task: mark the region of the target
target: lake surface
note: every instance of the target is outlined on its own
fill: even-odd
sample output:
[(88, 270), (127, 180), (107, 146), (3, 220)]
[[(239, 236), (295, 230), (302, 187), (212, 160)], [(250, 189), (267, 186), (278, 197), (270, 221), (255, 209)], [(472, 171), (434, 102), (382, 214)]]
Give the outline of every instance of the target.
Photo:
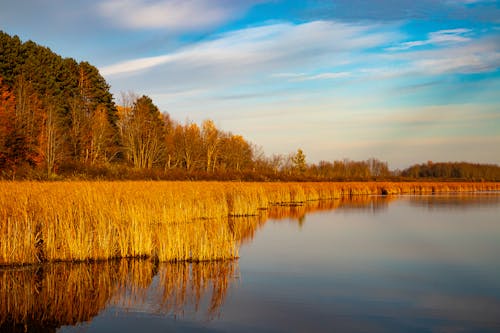
[(232, 223), (248, 223), (249, 229), (237, 261), (194, 264), (156, 264), (150, 261), (125, 260), (90, 264), (53, 264), (35, 268), (0, 269), (0, 332), (142, 332), (500, 332), (500, 194), (477, 194), (471, 195), (377, 197), (362, 197), (315, 204), (309, 207), (277, 208), (267, 212), (269, 219), (235, 219)]

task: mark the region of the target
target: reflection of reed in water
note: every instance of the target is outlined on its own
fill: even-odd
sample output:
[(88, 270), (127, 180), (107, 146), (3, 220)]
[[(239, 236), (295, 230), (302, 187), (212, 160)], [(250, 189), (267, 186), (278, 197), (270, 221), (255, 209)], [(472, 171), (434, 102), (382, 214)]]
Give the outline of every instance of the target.
[(162, 297), (162, 305), (159, 311), (178, 314), (182, 312), (186, 304), (192, 304), (196, 312), (200, 310), (203, 300), (207, 299), (207, 305), (206, 314), (212, 318), (218, 314), (226, 296), (229, 285), (234, 279), (236, 275), (237, 264), (233, 261), (223, 261), (219, 262), (207, 262), (190, 265), (183, 263), (164, 265), (164, 269), (160, 271), (160, 282), (159, 284)]
[(454, 194), (444, 194), (424, 196), (413, 196), (409, 197), (410, 204), (414, 206), (425, 207), (429, 209), (437, 208), (466, 209), (470, 207), (488, 207), (497, 206), (500, 202), (500, 193), (468, 193), (464, 194), (460, 193)]
[(116, 261), (97, 264), (55, 264), (26, 269), (0, 270), (0, 331), (21, 331), (53, 331), (62, 325), (70, 325), (89, 320), (100, 312), (117, 289), (118, 273)]
[(243, 244), (248, 242), (252, 240), (259, 229), (264, 226), (268, 218), (266, 214), (268, 211), (263, 211), (261, 215), (257, 216), (231, 218), (229, 218), (229, 227), (239, 244)]
[(271, 206), (265, 210), (261, 210), (259, 216), (231, 218), (229, 220), (230, 229), (240, 244), (247, 243), (253, 239), (258, 229), (264, 226), (269, 219), (276, 220), (289, 219), (297, 220), (300, 225), (305, 219), (306, 214), (317, 211), (323, 211), (335, 209), (339, 207), (341, 200), (338, 200), (326, 200), (306, 202), (302, 204), (284, 205), (285, 204)]
[(259, 216), (230, 218), (229, 221), (230, 230), (240, 244), (248, 243), (253, 239), (257, 231), (269, 220), (296, 220), (299, 225), (303, 225), (306, 219), (306, 215), (311, 213), (324, 211), (337, 210), (362, 210), (375, 213), (387, 209), (390, 202), (397, 199), (395, 196), (375, 196), (362, 195), (351, 197), (344, 197), (333, 200), (329, 200), (309, 201), (302, 204), (283, 205), (274, 205), (265, 210), (261, 210)]
[(191, 263), (184, 262), (156, 264), (146, 260), (146, 262), (126, 262), (123, 266), (128, 277), (122, 276), (120, 290), (110, 303), (125, 312), (134, 311), (153, 313), (159, 315), (172, 315), (179, 317), (190, 311), (194, 313), (201, 313), (210, 319), (218, 315), (225, 299), (229, 286), (235, 278), (237, 273), (237, 261), (226, 261)]
[(346, 210), (352, 210), (370, 212), (376, 213), (382, 211), (387, 210), (389, 203), (397, 199), (397, 197), (389, 195), (390, 196), (356, 196), (349, 198), (344, 198), (340, 199), (340, 203), (337, 209)]
[[(108, 262), (81, 264), (72, 264), (60, 263), (36, 267), (0, 270), (0, 332), (41, 332), (54, 331), (63, 325), (72, 325), (88, 321), (109, 305), (117, 306), (123, 309), (140, 309), (149, 313), (182, 315), (188, 308), (197, 313), (205, 313), (209, 319), (218, 314), (223, 303), (229, 286), (234, 279), (237, 269), (237, 263), (233, 261), (215, 262), (195, 264), (184, 263), (158, 264), (148, 260), (122, 260)], [(205, 308), (203, 301), (207, 300)]]

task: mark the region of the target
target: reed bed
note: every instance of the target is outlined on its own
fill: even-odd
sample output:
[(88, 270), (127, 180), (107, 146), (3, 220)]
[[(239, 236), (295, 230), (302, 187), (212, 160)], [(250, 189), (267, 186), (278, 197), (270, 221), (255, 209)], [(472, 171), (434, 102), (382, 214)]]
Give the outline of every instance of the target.
[(299, 205), (309, 202), (377, 194), (418, 194), (460, 192), (500, 191), (500, 183), (397, 183), (375, 182), (341, 183), (260, 183), (214, 182), (102, 182), (0, 182), (0, 265), (30, 264), (48, 261), (82, 261), (134, 257), (154, 257), (161, 261), (200, 261), (229, 259), (238, 257), (238, 247), (244, 228), (236, 227), (227, 217), (260, 216), (271, 207), (279, 205)]
[[(19, 268), (0, 269), (0, 331), (51, 331), (63, 325), (73, 325), (91, 320), (107, 306), (112, 305), (124, 311), (136, 310), (180, 316), (184, 313), (200, 313), (204, 316), (213, 317), (219, 313), (229, 287), (234, 282), (237, 271), (237, 262), (232, 261), (199, 263), (171, 263), (159, 264), (149, 260), (126, 260), (86, 263), (59, 263)], [(154, 281), (155, 276), (159, 277)]]

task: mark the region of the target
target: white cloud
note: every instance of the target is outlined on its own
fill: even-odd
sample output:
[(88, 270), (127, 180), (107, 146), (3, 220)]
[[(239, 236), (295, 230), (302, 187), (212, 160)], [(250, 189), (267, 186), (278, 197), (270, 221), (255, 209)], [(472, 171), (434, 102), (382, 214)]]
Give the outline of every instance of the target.
[(307, 81), (316, 80), (335, 79), (344, 78), (352, 76), (350, 72), (324, 72), (326, 73), (322, 73), (313, 75), (307, 75), (300, 77), (295, 78), (293, 81)]
[(271, 77), (276, 78), (298, 78), (303, 77), (307, 75), (306, 73), (275, 73), (271, 75)]
[(136, 59), (122, 62), (102, 68), (100, 71), (102, 75), (107, 76), (132, 72), (136, 72), (167, 63), (175, 59), (175, 56), (167, 55), (162, 55), (164, 56), (151, 57)]
[(233, 18), (241, 13), (250, 6), (261, 1), (256, 0), (250, 1), (201, 0), (105, 0), (98, 5), (97, 10), (100, 15), (110, 20), (115, 24), (121, 27), (133, 29), (151, 29), (164, 28), (172, 30), (196, 30), (218, 25)]
[(352, 73), (343, 71), (345, 72), (325, 72), (317, 74), (295, 73), (276, 73), (271, 75), (272, 78), (287, 78), (291, 82), (296, 82), (316, 80), (321, 80), (336, 79), (350, 77)]
[(428, 39), (424, 40), (420, 40), (414, 41), (404, 42), (396, 46), (390, 47), (385, 50), (392, 51), (396, 51), (407, 50), (416, 47), (428, 45), (443, 45), (457, 43), (463, 43), (472, 40), (466, 35), (472, 32), (472, 30), (463, 28), (459, 28), (457, 29), (451, 29), (441, 30), (434, 32), (428, 33)]
[(500, 66), (500, 45), (496, 38), (486, 38), (463, 44), (451, 46), (447, 48), (407, 53), (397, 58), (409, 60), (413, 69), (421, 73), (425, 73), (435, 75), (447, 73), (458, 73), (465, 74), (491, 72), (497, 70)]
[(463, 35), (473, 32), (471, 29), (461, 28), (455, 29), (447, 29), (429, 33), (429, 39), (432, 43), (455, 42), (462, 42), (471, 40)]

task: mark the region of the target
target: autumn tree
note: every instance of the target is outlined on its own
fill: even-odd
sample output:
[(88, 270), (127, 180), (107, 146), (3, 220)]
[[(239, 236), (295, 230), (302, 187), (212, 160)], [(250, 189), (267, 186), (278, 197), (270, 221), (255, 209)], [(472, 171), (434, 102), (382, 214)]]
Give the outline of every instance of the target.
[(14, 95), (3, 81), (2, 77), (0, 77), (0, 169), (5, 169), (14, 167), (16, 163), (14, 156), (15, 155), (10, 146), (10, 138), (13, 134), (14, 126), (13, 120), (15, 116), (15, 99)]
[(376, 177), (385, 177), (390, 175), (390, 173), (387, 162), (383, 162), (375, 158), (370, 158), (367, 162), (369, 167), (370, 173), (371, 176)]
[[(34, 92), (30, 83), (25, 80), (23, 76), (19, 76), (16, 81), (12, 92), (10, 92), (11, 96), (10, 101), (16, 101), (6, 108), (4, 107), (4, 122), (5, 132), (3, 133), (4, 139), (4, 153), (8, 158), (11, 167), (20, 165), (25, 163), (34, 166), (38, 160), (36, 151), (40, 117), (42, 107), (40, 101)], [(4, 91), (11, 91), (8, 87), (4, 86)], [(6, 101), (4, 96), (3, 100)]]
[(24, 145), (22, 148), (25, 161), (32, 165), (39, 163), (40, 159), (37, 152), (38, 140), (40, 133), (40, 129), (39, 125), (42, 119), (43, 108), (42, 103), (37, 94), (34, 90), (31, 82), (27, 81), (23, 75), (19, 75), (16, 80), (14, 87), (16, 102), (14, 121), (15, 130), (18, 136), (22, 138)]
[(49, 104), (40, 124), (40, 138), (39, 153), (42, 159), (44, 165), (48, 179), (55, 173), (56, 164), (62, 160), (63, 156), (63, 137), (60, 124), (60, 120), (55, 108)]
[(164, 168), (167, 172), (167, 170), (179, 167), (181, 160), (180, 152), (175, 148), (177, 148), (176, 139), (180, 136), (179, 132), (182, 131), (180, 124), (172, 119), (168, 113), (163, 113), (162, 116), (163, 123), (165, 135), (165, 155)]
[(110, 162), (118, 152), (118, 148), (116, 145), (116, 133), (109, 120), (106, 108), (102, 105), (98, 105), (96, 109), (93, 113), (90, 119), (90, 136), (89, 154), (90, 164), (95, 164), (98, 162)]
[(201, 131), (203, 149), (205, 157), (205, 171), (209, 172), (213, 172), (219, 155), (221, 143), (221, 133), (216, 127), (212, 120), (205, 120), (202, 124), (202, 133)]
[(252, 149), (250, 144), (240, 135), (235, 135), (228, 133), (222, 138), (221, 159), (221, 166), (222, 170), (228, 170), (241, 171), (247, 169), (252, 163)]
[(274, 174), (278, 174), (279, 171), (282, 167), (284, 163), (285, 158), (283, 155), (277, 154), (273, 154), (269, 159), (269, 164), (271, 167), (274, 173)]
[(40, 124), (43, 118), (44, 109), (42, 103), (35, 92), (30, 82), (26, 81), (23, 75), (17, 76), (17, 78), (12, 92), (7, 86), (0, 82), (1, 88), (1, 103), (2, 105), (0, 113), (1, 131), (0, 145), (1, 163), (11, 171), (14, 178), (18, 166), (25, 165), (29, 167), (34, 167), (42, 162), (42, 158), (39, 153)]
[[(81, 62), (76, 69), (78, 71), (77, 82), (77, 89), (75, 95), (70, 99), (69, 106), (69, 138), (72, 155), (74, 159), (83, 163), (92, 165), (98, 162), (107, 162), (115, 155), (117, 148), (118, 129), (116, 125), (117, 117), (117, 110), (112, 100), (112, 95), (108, 92), (109, 87), (100, 75), (95, 67), (85, 62)], [(103, 147), (107, 147), (109, 151), (105, 151)]]
[(71, 150), (70, 155), (75, 160), (83, 163), (86, 159), (86, 153), (89, 141), (90, 123), (90, 114), (86, 114), (84, 107), (82, 107), (82, 103), (78, 97), (74, 97), (70, 100), (69, 109), (69, 118), (70, 124), (68, 130), (69, 145)]
[(120, 132), (122, 136), (122, 140), (127, 156), (132, 162), (135, 168), (151, 168), (160, 162), (164, 153), (165, 141), (162, 117), (159, 110), (148, 96), (144, 95), (136, 100), (130, 110), (125, 109), (122, 115), (123, 119), (120, 120)]
[(174, 137), (176, 154), (180, 160), (180, 165), (189, 172), (194, 171), (200, 164), (201, 166), (203, 152), (202, 147), (202, 140), (200, 128), (196, 123), (187, 122), (185, 125), (180, 125), (176, 128)]
[(272, 166), (269, 162), (269, 160), (265, 154), (263, 149), (261, 146), (255, 145), (251, 145), (252, 149), (252, 153), (253, 159), (252, 164), (252, 171), (257, 173), (264, 174), (269, 174), (273, 172)]

